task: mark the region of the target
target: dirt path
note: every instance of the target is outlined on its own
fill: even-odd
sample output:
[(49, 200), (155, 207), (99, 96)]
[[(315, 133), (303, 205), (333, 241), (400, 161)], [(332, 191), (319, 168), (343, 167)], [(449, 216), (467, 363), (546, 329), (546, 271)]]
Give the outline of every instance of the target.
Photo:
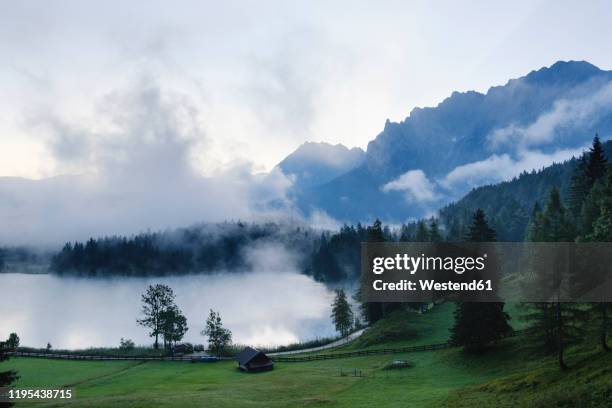
[(311, 348), (296, 350), (280, 352), (272, 353), (267, 353), (268, 355), (273, 356), (289, 355), (303, 353), (319, 351), (337, 347), (345, 344), (359, 337), (363, 333), (365, 329), (361, 329), (352, 333), (345, 337), (325, 345)]

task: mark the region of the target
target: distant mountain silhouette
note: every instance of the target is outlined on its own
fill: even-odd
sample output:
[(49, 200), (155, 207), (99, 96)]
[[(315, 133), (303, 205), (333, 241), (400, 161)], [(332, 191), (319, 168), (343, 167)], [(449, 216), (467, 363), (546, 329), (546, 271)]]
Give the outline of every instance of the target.
[[(364, 163), (324, 183), (313, 183), (312, 179), (325, 180), (333, 173), (326, 171), (314, 176), (315, 166), (295, 164), (299, 155), (293, 154), (281, 163), (280, 168), (304, 169), (308, 177), (298, 177), (295, 197), (299, 207), (306, 213), (319, 209), (338, 219), (348, 221), (368, 221), (375, 217), (390, 221), (400, 221), (425, 215), (468, 192), (473, 187), (510, 178), (524, 169), (540, 168), (554, 161), (571, 157), (571, 153), (585, 147), (597, 131), (606, 140), (612, 133), (612, 71), (604, 71), (585, 61), (556, 62), (549, 67), (533, 71), (526, 76), (508, 81), (505, 85), (492, 87), (484, 94), (475, 91), (455, 92), (435, 107), (415, 108), (405, 120), (399, 123), (387, 121), (382, 132), (368, 144)], [(286, 161), (291, 158), (293, 165), (287, 166)]]
[(277, 165), (285, 174), (294, 176), (296, 185), (302, 188), (307, 188), (323, 184), (363, 164), (365, 156), (365, 152), (359, 148), (355, 148), (349, 149), (341, 144), (333, 145), (326, 143), (320, 143), (306, 142)]

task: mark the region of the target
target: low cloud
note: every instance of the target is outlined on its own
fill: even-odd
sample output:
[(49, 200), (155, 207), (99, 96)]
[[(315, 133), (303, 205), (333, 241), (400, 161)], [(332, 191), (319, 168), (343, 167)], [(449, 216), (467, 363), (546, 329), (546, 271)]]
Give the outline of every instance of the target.
[(573, 129), (578, 132), (582, 129), (588, 129), (592, 127), (596, 120), (604, 116), (604, 112), (609, 112), (612, 104), (612, 81), (602, 84), (598, 82), (589, 84), (579, 93), (587, 95), (557, 100), (551, 110), (541, 115), (532, 123), (523, 126), (514, 124), (494, 130), (487, 138), (493, 149), (503, 146), (515, 146), (522, 150), (548, 144), (554, 141), (562, 131)]
[(435, 191), (435, 184), (430, 181), (422, 170), (418, 169), (419, 170), (411, 170), (403, 174), (398, 178), (386, 184), (381, 188), (383, 192), (397, 191), (404, 192), (406, 200), (409, 202), (414, 202), (423, 203), (435, 201), (439, 198)]
[(538, 170), (555, 163), (559, 163), (581, 154), (587, 147), (586, 145), (576, 149), (562, 149), (549, 154), (536, 151), (525, 151), (518, 154), (516, 158), (512, 158), (509, 154), (497, 155), (492, 155), (481, 161), (474, 162), (459, 166), (454, 169), (443, 178), (438, 181), (441, 186), (450, 190), (465, 190), (474, 186), (498, 182), (511, 179), (519, 175), (524, 171)]
[(396, 191), (404, 192), (407, 203), (419, 204), (433, 212), (442, 201), (447, 202), (458, 198), (476, 186), (495, 183), (508, 180), (518, 176), (525, 171), (538, 170), (556, 163), (560, 163), (578, 156), (588, 148), (588, 144), (575, 149), (560, 149), (550, 153), (546, 153), (536, 150), (519, 152), (514, 155), (508, 154), (498, 155), (494, 154), (483, 160), (473, 162), (456, 167), (445, 176), (436, 180), (429, 179), (422, 170), (412, 170), (403, 174), (398, 178), (384, 185), (381, 190), (385, 192)]
[(58, 244), (64, 241), (109, 234), (131, 234), (149, 229), (156, 230), (186, 225), (201, 221), (218, 221), (228, 219), (252, 219), (264, 216), (280, 216), (293, 209), (285, 194), (292, 182), (278, 169), (266, 174), (257, 174), (252, 163), (239, 161), (228, 168), (217, 169), (206, 175), (201, 170), (202, 161), (207, 161), (207, 136), (202, 129), (204, 120), (197, 107), (187, 96), (164, 90), (154, 81), (142, 80), (126, 90), (113, 92), (98, 100), (91, 118), (77, 121), (46, 112), (39, 114), (30, 113), (27, 122), (29, 129), (42, 134), (60, 173), (68, 174), (78, 169), (82, 173), (39, 180), (0, 178), (0, 244)]
[(310, 214), (307, 220), (308, 225), (315, 229), (319, 229), (332, 231), (336, 231), (340, 229), (342, 225), (340, 221), (332, 217), (326, 212), (319, 209), (314, 209)]

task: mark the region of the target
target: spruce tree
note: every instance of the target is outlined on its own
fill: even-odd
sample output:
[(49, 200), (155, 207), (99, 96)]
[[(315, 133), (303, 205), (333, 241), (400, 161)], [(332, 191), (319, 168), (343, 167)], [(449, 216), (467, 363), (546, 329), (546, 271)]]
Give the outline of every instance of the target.
[(606, 173), (607, 167), (607, 160), (604, 153), (603, 147), (599, 137), (597, 133), (593, 140), (592, 147), (590, 148), (588, 160), (586, 167), (585, 172), (587, 176), (590, 180), (592, 184), (604, 177)]
[(496, 239), (496, 234), (494, 230), (490, 228), (485, 215), (484, 211), (481, 209), (477, 209), (473, 216), (472, 224), (469, 228), (469, 231), (465, 239), (470, 242), (494, 242)]
[[(372, 324), (384, 317), (385, 313), (385, 305), (380, 302), (361, 302), (361, 311), (363, 316), (368, 323), (368, 324)], [(377, 218), (371, 227), (366, 228), (366, 241), (375, 243), (378, 242), (384, 242), (385, 240), (381, 221)]]
[[(607, 174), (605, 187), (602, 190), (602, 194), (600, 202), (600, 215), (593, 224), (593, 232), (585, 237), (584, 241), (597, 242), (612, 242), (612, 169), (610, 169)], [(612, 303), (601, 302), (599, 303), (591, 304), (591, 311), (597, 316), (600, 321), (600, 344), (605, 351), (609, 351), (610, 347), (607, 343), (608, 332), (611, 330), (612, 320), (609, 316), (612, 314)], [(587, 285), (593, 285), (590, 281)]]
[(430, 236), (429, 231), (426, 225), (423, 221), (419, 221), (417, 227), (416, 235), (415, 238), (416, 242), (429, 242), (430, 238)]
[(571, 178), (567, 202), (568, 211), (576, 224), (580, 217), (583, 203), (592, 185), (590, 178), (586, 175), (587, 161), (587, 155), (583, 154), (577, 161), (577, 163)]
[[(592, 233), (593, 229), (593, 224), (600, 214), (599, 209), (599, 202), (601, 198), (601, 191), (603, 187), (604, 179), (607, 169), (607, 160), (604, 153), (603, 147), (597, 134), (583, 163), (579, 163), (575, 173), (576, 180), (572, 179), (572, 184), (570, 188), (569, 207), (573, 214), (580, 204), (580, 216), (577, 221), (578, 227), (578, 232), (585, 236)], [(580, 171), (580, 166), (583, 166), (582, 173)]]
[(600, 203), (602, 199), (603, 191), (603, 186), (600, 180), (597, 180), (593, 185), (583, 202), (580, 216), (578, 224), (580, 225), (579, 233), (583, 236), (590, 235), (593, 231), (595, 221), (600, 217)]
[(447, 237), (447, 241), (461, 241), (464, 234), (462, 228), (462, 226), (459, 220), (455, 218), (451, 223)]
[[(451, 331), (451, 343), (462, 346), (467, 351), (481, 351), (490, 343), (506, 336), (512, 329), (508, 322), (510, 318), (508, 314), (504, 312), (504, 302), (483, 303), (471, 302), (462, 302), (457, 304), (454, 314), (455, 321)], [(490, 228), (484, 213), (480, 208), (473, 214), (473, 221), (465, 240), (472, 242), (492, 242), (496, 240), (496, 235), (494, 230)]]
[(384, 242), (385, 240), (385, 236), (383, 230), (381, 221), (378, 219), (376, 219), (373, 224), (372, 226), (367, 228), (367, 238), (368, 242)]
[[(529, 322), (531, 330), (530, 334), (532, 342), (539, 348), (547, 352), (557, 352), (559, 364), (562, 369), (567, 368), (564, 359), (564, 351), (567, 343), (578, 339), (578, 326), (585, 313), (576, 304), (558, 302), (537, 302), (526, 305), (526, 311), (523, 318)], [(567, 242), (573, 240), (574, 232), (566, 210), (561, 202), (559, 191), (555, 186), (550, 193), (544, 211), (537, 214), (531, 225), (529, 239), (535, 242)], [(556, 270), (548, 272), (548, 268), (536, 268), (536, 281), (533, 286), (537, 288), (543, 288), (549, 285), (560, 285), (560, 271)]]
[(353, 321), (353, 314), (350, 305), (347, 300), (345, 290), (339, 289), (335, 291), (335, 297), (332, 306), (332, 312), (331, 317), (334, 323), (336, 330), (344, 337), (348, 335), (352, 327)]
[(429, 241), (434, 242), (441, 242), (443, 239), (439, 229), (438, 223), (435, 218), (432, 217), (430, 221), (429, 230)]
[(608, 171), (605, 184), (600, 191), (599, 208), (599, 215), (593, 224), (593, 232), (586, 237), (588, 241), (597, 242), (612, 242), (612, 169)]
[(410, 231), (407, 225), (403, 224), (402, 225), (399, 240), (401, 242), (409, 242), (412, 240), (411, 237)]

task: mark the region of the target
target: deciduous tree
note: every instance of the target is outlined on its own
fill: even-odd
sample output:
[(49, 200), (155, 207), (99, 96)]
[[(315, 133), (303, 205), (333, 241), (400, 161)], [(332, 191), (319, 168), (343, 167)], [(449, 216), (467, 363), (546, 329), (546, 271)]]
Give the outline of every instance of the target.
[(169, 286), (161, 284), (157, 284), (148, 286), (146, 293), (142, 295), (142, 313), (145, 317), (141, 319), (137, 319), (137, 323), (142, 326), (150, 329), (149, 335), (155, 338), (154, 348), (159, 349), (159, 336), (163, 334), (163, 321), (162, 316), (166, 311), (174, 306), (174, 300), (175, 296), (172, 290)]
[(204, 336), (208, 337), (209, 350), (218, 356), (220, 355), (224, 348), (231, 344), (232, 334), (230, 330), (223, 327), (222, 320), (220, 314), (211, 309), (208, 317), (206, 321), (205, 329), (200, 333)]

